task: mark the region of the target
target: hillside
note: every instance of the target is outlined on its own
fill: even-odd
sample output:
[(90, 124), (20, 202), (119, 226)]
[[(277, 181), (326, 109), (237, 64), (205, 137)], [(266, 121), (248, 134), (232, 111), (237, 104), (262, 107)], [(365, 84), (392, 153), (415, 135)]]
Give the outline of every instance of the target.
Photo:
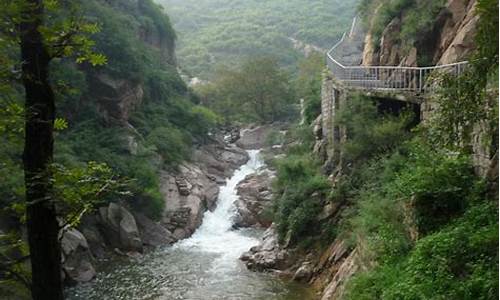
[(304, 56), (302, 52), (294, 49), (294, 38), (298, 42), (307, 43), (326, 50), (337, 40), (349, 25), (355, 12), (357, 0), (336, 0), (332, 1), (322, 0), (307, 1), (303, 0), (286, 1), (282, 0), (263, 1), (253, 0), (239, 0), (235, 1), (219, 0), (157, 0), (172, 17), (172, 21), (178, 34), (178, 58), (180, 67), (192, 76), (205, 79), (210, 78), (218, 64), (231, 66), (239, 63), (248, 56), (273, 56), (290, 69), (295, 69), (297, 61)]

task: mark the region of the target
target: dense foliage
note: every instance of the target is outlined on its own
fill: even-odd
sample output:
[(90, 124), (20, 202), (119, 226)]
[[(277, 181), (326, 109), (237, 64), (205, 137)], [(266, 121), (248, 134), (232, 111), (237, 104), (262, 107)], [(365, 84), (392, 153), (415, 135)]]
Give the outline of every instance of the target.
[(430, 298), (447, 299), (494, 299), (498, 293), (498, 257), (496, 253), (498, 246), (498, 217), (496, 205), (487, 197), (484, 183), (474, 176), (472, 166), (467, 156), (449, 156), (447, 152), (434, 149), (418, 138), (381, 160), (373, 160), (369, 168), (365, 168), (362, 183), (352, 200), (356, 203), (349, 225), (344, 225), (344, 229), (351, 234), (355, 244), (363, 250), (360, 254), (364, 264), (371, 265), (370, 271), (358, 274), (348, 288), (348, 299), (426, 299)]
[(303, 55), (293, 48), (292, 38), (327, 49), (348, 29), (353, 16), (357, 0), (336, 0), (332, 1), (322, 0), (307, 1), (303, 0), (273, 0), (269, 1), (249, 0), (230, 1), (226, 0), (158, 0), (172, 17), (173, 22), (179, 36), (179, 47), (178, 56), (181, 67), (194, 76), (206, 79), (212, 78), (214, 67), (218, 64), (229, 66), (239, 63), (241, 59), (250, 56), (273, 56), (279, 58), (280, 65), (295, 69), (296, 62)]

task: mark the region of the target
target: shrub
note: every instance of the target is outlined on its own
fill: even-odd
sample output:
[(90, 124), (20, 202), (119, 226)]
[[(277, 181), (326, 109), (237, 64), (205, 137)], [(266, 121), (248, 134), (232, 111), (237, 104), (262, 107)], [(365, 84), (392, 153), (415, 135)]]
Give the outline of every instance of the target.
[(475, 179), (472, 167), (468, 157), (462, 155), (452, 156), (446, 152), (432, 149), (420, 140), (416, 139), (411, 146), (411, 152), (405, 168), (394, 181), (394, 185), (390, 187), (390, 193), (397, 197), (403, 197), (412, 201), (416, 212), (416, 221), (420, 232), (427, 233), (436, 229), (445, 224), (455, 216), (463, 212), (467, 204), (468, 196), (475, 187)]
[(413, 119), (413, 115), (408, 111), (404, 111), (397, 116), (379, 113), (376, 104), (371, 98), (357, 95), (348, 100), (345, 106), (340, 110), (338, 120), (338, 125), (345, 127), (348, 135), (348, 139), (344, 145), (343, 151), (346, 162), (352, 164), (356, 163), (358, 164), (380, 154), (387, 153), (395, 148), (410, 137), (409, 130), (408, 130)]
[(292, 155), (277, 162), (277, 178), (275, 182), (275, 191), (277, 196), (275, 200), (275, 220), (277, 224), (279, 237), (281, 241), (288, 240), (292, 243), (297, 242), (299, 238), (309, 234), (313, 235), (314, 230), (319, 224), (315, 223), (316, 217), (322, 209), (323, 200), (330, 186), (327, 178), (320, 174), (319, 166), (317, 162), (307, 155), (302, 156)]
[(398, 263), (381, 265), (369, 271), (356, 275), (347, 288), (347, 299), (474, 299), (498, 299), (498, 222), (497, 205), (487, 202), (483, 202), (472, 207), (462, 216), (440, 230), (419, 240), (408, 256), (402, 257)]
[(158, 127), (151, 132), (146, 138), (147, 145), (154, 146), (157, 153), (161, 155), (165, 164), (173, 166), (189, 158), (190, 152), (190, 140), (182, 131), (174, 127)]

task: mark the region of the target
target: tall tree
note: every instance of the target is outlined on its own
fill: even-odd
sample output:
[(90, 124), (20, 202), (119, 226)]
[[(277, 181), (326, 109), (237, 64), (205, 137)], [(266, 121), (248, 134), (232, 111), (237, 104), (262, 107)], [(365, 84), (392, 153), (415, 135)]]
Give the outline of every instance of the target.
[[(99, 30), (96, 24), (87, 23), (79, 13), (74, 1), (47, 1), (46, 7), (43, 0), (19, 0), (14, 3), (20, 7), (20, 18), (11, 18), (12, 22), (17, 25), (19, 32), (22, 72), (22, 81), (25, 91), (25, 143), (23, 157), (26, 193), (26, 217), (32, 273), (31, 291), (34, 300), (54, 300), (63, 299), (63, 289), (61, 275), (61, 258), (59, 238), (60, 228), (57, 217), (56, 202), (53, 191), (53, 183), (52, 168), (54, 139), (53, 135), (56, 110), (54, 93), (49, 79), (49, 65), (52, 59), (58, 57), (75, 57), (78, 63), (89, 62), (93, 65), (105, 64), (106, 59), (103, 55), (92, 53), (94, 43), (85, 35), (95, 33)], [(51, 22), (47, 22), (49, 14)]]
[(49, 68), (50, 56), (43, 42), (42, 34), (38, 31), (44, 20), (44, 8), (41, 0), (29, 0), (23, 11), (23, 20), (20, 25), (21, 41), (22, 75), (26, 98), (25, 107), (25, 141), (23, 157), (27, 207), (26, 206), (28, 237), (31, 258), (32, 278), (32, 296), (35, 300), (40, 299), (53, 300), (64, 299), (63, 294), (61, 274), (61, 251), (58, 237), (59, 229), (55, 205), (51, 196), (50, 165), (53, 159), (54, 139), (53, 135), (55, 114), (55, 104), (54, 93), (49, 82)]
[(50, 165), (53, 159), (53, 131), (55, 116), (55, 97), (48, 78), (50, 57), (48, 50), (44, 44), (42, 35), (39, 29), (44, 20), (44, 8), (41, 0), (28, 0), (23, 10), (20, 28), (21, 39), (22, 77), (25, 90), (25, 144), (23, 157), (25, 177), (27, 209), (27, 226), (32, 269), (32, 297), (36, 300), (40, 299), (55, 300), (63, 299), (63, 292), (61, 274), (61, 261), (60, 246), (58, 238), (59, 230), (55, 205), (51, 196)]

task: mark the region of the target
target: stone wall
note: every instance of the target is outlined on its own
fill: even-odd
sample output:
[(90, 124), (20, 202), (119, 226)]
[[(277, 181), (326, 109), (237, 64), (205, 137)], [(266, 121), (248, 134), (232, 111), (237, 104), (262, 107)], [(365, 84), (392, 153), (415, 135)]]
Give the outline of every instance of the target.
[(322, 109), (321, 118), (321, 126), (322, 138), (321, 142), (326, 151), (326, 161), (330, 168), (329, 173), (335, 168), (341, 164), (342, 158), (340, 145), (346, 138), (346, 130), (337, 124), (336, 119), (338, 117), (339, 111), (347, 99), (348, 93), (339, 83), (334, 80), (332, 75), (329, 71), (325, 71), (323, 75), (322, 91), (321, 95), (322, 99), (321, 105)]

